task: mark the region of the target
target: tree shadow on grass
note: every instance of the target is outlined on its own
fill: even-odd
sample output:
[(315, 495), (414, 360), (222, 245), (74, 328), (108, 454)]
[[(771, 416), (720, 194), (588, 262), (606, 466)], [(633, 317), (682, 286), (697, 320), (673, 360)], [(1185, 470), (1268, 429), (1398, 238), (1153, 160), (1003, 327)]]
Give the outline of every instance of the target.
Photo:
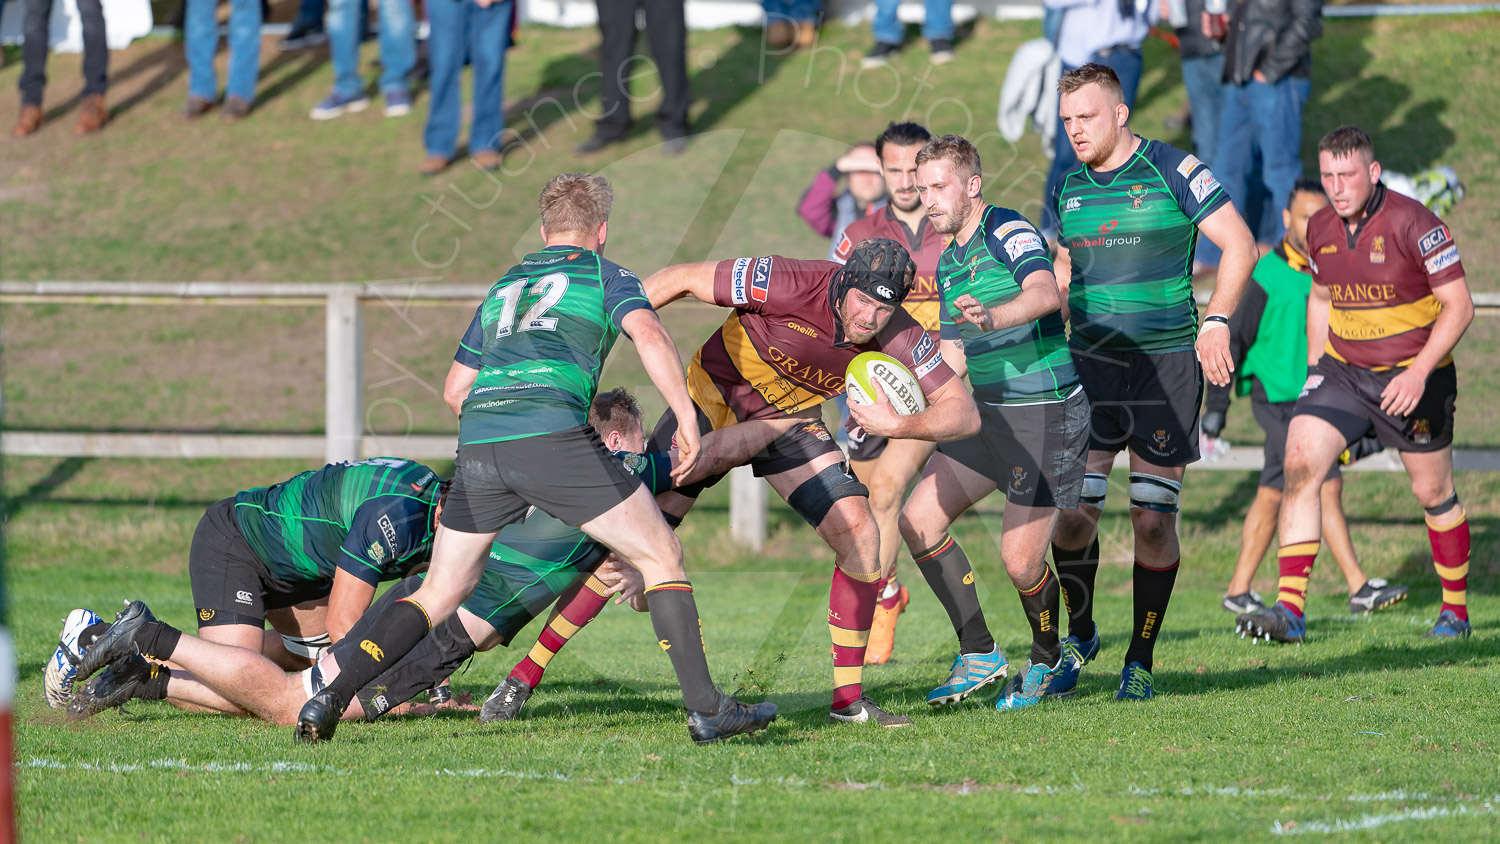
[[(137, 90), (125, 98), (109, 104), (109, 114), (112, 119), (124, 114), (134, 107), (173, 83), (187, 68), (182, 43), (173, 40), (139, 57), (129, 65), (110, 74), (109, 80), (110, 86), (117, 87), (133, 79), (150, 74), (144, 84)], [(81, 89), (75, 96), (50, 108), (46, 113), (45, 120), (51, 122), (80, 103), (84, 95)]]

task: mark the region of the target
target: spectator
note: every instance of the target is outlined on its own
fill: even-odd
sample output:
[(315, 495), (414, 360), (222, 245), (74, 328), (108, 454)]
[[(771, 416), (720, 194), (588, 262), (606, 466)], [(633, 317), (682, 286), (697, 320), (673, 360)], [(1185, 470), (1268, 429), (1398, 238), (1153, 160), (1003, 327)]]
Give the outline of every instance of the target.
[[(291, 25), (287, 35), (277, 42), (277, 49), (282, 52), (292, 52), (321, 46), (327, 42), (325, 26), (326, 0), (300, 0), (296, 17)], [(360, 42), (369, 40), (369, 9), (367, 3), (358, 3)]]
[(770, 49), (781, 50), (789, 47), (808, 48), (815, 43), (822, 13), (822, 0), (762, 0), (765, 13), (765, 45)]
[[(1056, 43), (1064, 74), (1093, 62), (1110, 67), (1118, 76), (1126, 108), (1133, 108), (1143, 65), (1141, 46), (1157, 16), (1158, 5), (1147, 0), (1043, 0), (1047, 10), (1060, 13)], [(1043, 197), (1042, 233), (1050, 240), (1055, 239), (1058, 226), (1057, 209), (1051, 201), (1060, 182), (1079, 163), (1059, 117), (1054, 137), (1054, 154)]]
[[(1230, 13), (1224, 47), (1223, 103), (1217, 150), (1213, 162), (1214, 171), (1261, 243), (1276, 243), (1285, 231), (1278, 210), (1286, 207), (1293, 186), (1302, 173), (1301, 159), (1302, 111), (1310, 95), (1311, 42), (1321, 34), (1322, 0), (1235, 0)], [(1264, 186), (1265, 200), (1259, 214), (1251, 200), (1258, 186), (1251, 183), (1257, 154), (1260, 161), (1260, 184)]]
[[(822, 236), (831, 238), (828, 259), (835, 260), (835, 250), (845, 227), (883, 202), (885, 197), (884, 183), (880, 162), (873, 143), (864, 142), (853, 146), (827, 169), (818, 173), (798, 204), (798, 213), (813, 230)], [(847, 188), (839, 192), (840, 179), (847, 179)]]
[(461, 76), (466, 57), (473, 70), (472, 118), (468, 148), (471, 161), (482, 170), (494, 171), (502, 164), (501, 141), (504, 128), (503, 81), (505, 54), (510, 42), (514, 0), (428, 0), (427, 7), (430, 28), (428, 40), (430, 105), (424, 133), (426, 156), (419, 172), (430, 177), (442, 171), (455, 158), (461, 118)]
[(657, 127), (663, 138), (665, 154), (673, 157), (684, 151), (689, 130), (687, 117), (690, 100), (686, 62), (685, 0), (597, 0), (600, 33), (601, 118), (597, 121), (593, 135), (575, 150), (580, 154), (592, 153), (625, 138), (632, 122), (628, 84), (633, 71), (634, 48), (637, 38), (636, 11), (644, 8), (647, 38), (661, 79), (662, 101), (657, 114)]
[[(1224, 0), (1186, 0), (1180, 5), (1181, 19), (1174, 15), (1172, 21), (1179, 43), (1182, 76), (1189, 103), (1193, 153), (1212, 169), (1215, 165), (1214, 156), (1217, 148), (1219, 123), (1222, 103), (1222, 84), (1224, 61), (1222, 46), (1222, 15)], [(1217, 30), (1209, 21), (1210, 14), (1216, 14), (1219, 20)], [(1216, 12), (1206, 11), (1206, 6), (1215, 8)]]
[[(876, 0), (872, 29), (876, 44), (863, 61), (864, 67), (874, 67), (884, 64), (902, 49), (906, 26), (898, 19), (897, 12), (901, 0)], [(952, 17), (952, 0), (924, 0), (923, 36), (930, 44), (930, 62), (935, 65), (942, 65), (952, 61), (955, 30)]]
[[(53, 0), (25, 0), (23, 31), (23, 69), (19, 84), (21, 95), (21, 108), (11, 136), (18, 138), (29, 136), (38, 131), (43, 121), (42, 103), (46, 79), (45, 69), (49, 50), (48, 25), (53, 7)], [(74, 128), (75, 134), (82, 135), (99, 131), (109, 119), (104, 96), (107, 88), (108, 54), (104, 13), (101, 0), (78, 0), (77, 6), (81, 20), (84, 49), (83, 73), (85, 81), (84, 96)]]
[[(260, 66), (260, 46), (263, 9), (260, 0), (230, 0), (230, 16), (228, 34), (230, 57), (221, 117), (229, 122), (248, 116), (251, 110)], [(218, 85), (214, 62), (218, 44), (217, 0), (187, 0), (185, 8), (185, 51), (189, 69), (189, 98), (182, 115), (195, 120), (211, 109), (218, 100)]]
[[(329, 0), (327, 16), (327, 35), (335, 76), (332, 93), (311, 110), (310, 117), (315, 120), (333, 119), (347, 113), (363, 111), (370, 105), (359, 70), (360, 35), (356, 10), (365, 0)], [(381, 63), (380, 92), (385, 101), (385, 117), (403, 117), (411, 111), (411, 98), (408, 77), (415, 61), (416, 45), (412, 0), (379, 0), (379, 39)], [(433, 30), (438, 29), (437, 12), (429, 7), (429, 22)]]

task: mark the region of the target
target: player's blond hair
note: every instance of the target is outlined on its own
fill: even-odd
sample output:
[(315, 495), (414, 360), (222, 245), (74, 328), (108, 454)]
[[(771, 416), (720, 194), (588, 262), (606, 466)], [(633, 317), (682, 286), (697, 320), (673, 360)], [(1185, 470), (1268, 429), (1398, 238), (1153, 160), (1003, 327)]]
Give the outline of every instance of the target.
[(942, 159), (950, 161), (954, 166), (958, 179), (965, 181), (982, 173), (982, 165), (978, 151), (972, 143), (958, 135), (949, 134), (933, 138), (926, 143), (916, 156), (916, 165), (920, 166), (934, 160)]
[(543, 227), (551, 236), (562, 233), (591, 234), (609, 218), (614, 195), (612, 185), (605, 177), (595, 174), (563, 173), (552, 178), (542, 190), (538, 203)]

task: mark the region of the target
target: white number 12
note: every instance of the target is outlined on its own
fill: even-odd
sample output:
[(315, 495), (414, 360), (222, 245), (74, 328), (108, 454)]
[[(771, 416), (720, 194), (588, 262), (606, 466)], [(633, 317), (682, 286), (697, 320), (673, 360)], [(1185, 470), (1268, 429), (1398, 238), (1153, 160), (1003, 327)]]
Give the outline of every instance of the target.
[[(551, 273), (530, 282), (530, 293), (541, 295), (524, 314), (518, 330), (525, 331), (535, 330), (552, 331), (556, 330), (558, 319), (544, 315), (559, 303), (565, 294), (568, 286), (567, 276), (562, 273)], [(528, 280), (522, 279), (498, 290), (494, 295), (502, 301), (502, 309), (495, 336), (499, 338), (509, 336), (515, 326), (516, 316), (523, 290), (528, 286)]]

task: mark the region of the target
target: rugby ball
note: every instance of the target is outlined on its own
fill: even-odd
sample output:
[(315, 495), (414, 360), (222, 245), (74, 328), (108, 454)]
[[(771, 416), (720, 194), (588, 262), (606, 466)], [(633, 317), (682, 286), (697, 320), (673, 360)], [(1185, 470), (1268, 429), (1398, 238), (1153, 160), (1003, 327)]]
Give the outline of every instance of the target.
[(846, 370), (845, 381), (846, 391), (850, 401), (857, 405), (867, 405), (874, 404), (872, 384), (878, 383), (882, 392), (899, 415), (907, 416), (922, 412), (926, 409), (925, 397), (917, 379), (909, 369), (893, 357), (880, 352), (864, 352), (855, 357)]

